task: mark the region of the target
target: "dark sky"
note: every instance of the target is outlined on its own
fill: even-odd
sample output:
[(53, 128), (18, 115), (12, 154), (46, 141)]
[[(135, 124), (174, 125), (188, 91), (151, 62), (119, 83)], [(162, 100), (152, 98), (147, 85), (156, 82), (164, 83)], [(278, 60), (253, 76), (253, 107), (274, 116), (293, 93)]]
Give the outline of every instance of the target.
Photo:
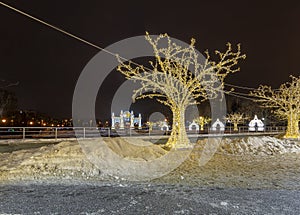
[[(257, 87), (261, 83), (271, 85), (275, 87), (284, 82), (289, 80), (288, 76), (292, 74), (296, 76), (300, 75), (299, 63), (300, 53), (300, 1), (255, 1), (236, 1), (182, 1), (178, 4), (174, 1), (99, 1), (94, 0), (82, 1), (18, 0), (5, 0), (4, 2), (75, 34), (99, 46), (104, 47), (123, 39), (144, 34), (146, 30), (152, 34), (167, 33), (171, 36), (189, 43), (191, 37), (196, 38), (198, 50), (202, 52), (207, 49), (212, 51), (216, 49), (224, 50), (226, 42), (241, 43), (243, 52), (247, 54), (247, 59), (240, 64), (241, 71), (228, 77), (227, 82), (241, 86)], [(92, 57), (97, 54), (98, 50), (94, 48), (51, 29), (0, 5), (0, 26), (1, 30), (0, 39), (1, 46), (0, 53), (0, 78), (11, 82), (20, 81), (19, 85), (10, 89), (16, 92), (21, 108), (38, 110), (57, 117), (71, 117), (73, 91), (77, 80), (82, 70)]]

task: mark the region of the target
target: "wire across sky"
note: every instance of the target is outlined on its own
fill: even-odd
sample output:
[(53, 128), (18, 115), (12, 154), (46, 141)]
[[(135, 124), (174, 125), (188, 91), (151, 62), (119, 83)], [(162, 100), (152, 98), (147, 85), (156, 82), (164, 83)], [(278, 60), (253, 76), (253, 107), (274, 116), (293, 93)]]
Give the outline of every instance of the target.
[[(4, 3), (0, 1), (0, 5), (1, 5), (22, 15), (50, 28), (63, 34), (79, 41), (85, 44), (97, 49), (101, 51), (103, 51), (111, 55), (116, 56), (119, 54), (115, 53), (114, 53), (100, 46), (90, 42), (87, 40), (77, 36), (76, 35), (51, 24), (48, 22), (29, 14), (14, 7), (10, 5)], [(239, 98), (250, 100), (253, 100), (252, 96), (248, 95), (250, 94), (234, 91), (225, 91), (224, 89), (224, 93), (228, 95), (233, 96)], [(255, 88), (253, 88), (245, 86), (240, 86), (227, 83), (223, 84), (229, 87), (232, 87), (244, 90), (249, 90), (247, 91), (255, 90)], [(121, 56), (119, 56), (122, 60), (127, 61), (129, 60)], [(142, 66), (132, 61), (131, 60), (132, 64), (133, 64), (137, 66)], [(149, 71), (153, 71), (149, 68), (145, 67), (143, 67)]]

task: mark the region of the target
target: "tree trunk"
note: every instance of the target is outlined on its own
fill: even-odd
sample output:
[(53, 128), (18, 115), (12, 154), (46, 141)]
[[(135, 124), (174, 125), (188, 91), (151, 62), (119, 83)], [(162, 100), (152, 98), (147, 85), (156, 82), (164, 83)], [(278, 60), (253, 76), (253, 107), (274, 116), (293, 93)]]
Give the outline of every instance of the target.
[(174, 108), (172, 109), (173, 115), (173, 123), (171, 135), (167, 144), (167, 146), (174, 148), (181, 148), (188, 147), (189, 145), (189, 139), (188, 139), (185, 127), (185, 107), (177, 107), (179, 108)]
[(237, 131), (238, 131), (238, 123), (234, 123), (234, 129), (232, 130)]
[(203, 131), (204, 131), (204, 123), (201, 123), (200, 126), (200, 130)]
[(288, 123), (286, 133), (284, 137), (287, 138), (298, 138), (300, 137), (299, 132), (299, 127), (298, 122), (299, 124), (298, 115), (292, 112), (293, 113), (288, 114)]

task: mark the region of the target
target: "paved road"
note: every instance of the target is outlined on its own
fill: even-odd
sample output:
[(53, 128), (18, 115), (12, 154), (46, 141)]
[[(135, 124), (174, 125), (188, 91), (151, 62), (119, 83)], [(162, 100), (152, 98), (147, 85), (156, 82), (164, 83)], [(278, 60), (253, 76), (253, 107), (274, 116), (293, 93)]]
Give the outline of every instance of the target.
[(200, 188), (181, 186), (160, 185), (148, 184), (130, 185), (126, 184), (78, 185), (52, 185), (54, 184), (34, 185), (0, 185), (0, 214), (300, 214), (300, 190), (258, 190), (236, 189)]

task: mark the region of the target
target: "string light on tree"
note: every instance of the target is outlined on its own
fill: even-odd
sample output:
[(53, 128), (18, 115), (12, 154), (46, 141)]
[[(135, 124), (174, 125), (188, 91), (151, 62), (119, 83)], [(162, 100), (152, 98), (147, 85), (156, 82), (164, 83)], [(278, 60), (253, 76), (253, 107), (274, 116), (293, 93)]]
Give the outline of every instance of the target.
[[(173, 114), (173, 123), (171, 135), (167, 144), (168, 147), (188, 147), (189, 141), (185, 129), (185, 111), (188, 106), (197, 104), (208, 99), (216, 98), (223, 89), (225, 77), (229, 74), (240, 70), (236, 66), (240, 59), (244, 59), (245, 55), (241, 54), (240, 45), (237, 45), (237, 51), (233, 51), (230, 43), (227, 44), (227, 49), (225, 52), (215, 51), (218, 60), (212, 60), (208, 51), (205, 52), (206, 58), (204, 62), (199, 62), (198, 54), (195, 48), (195, 39), (191, 39), (191, 44), (187, 47), (182, 47), (174, 43), (167, 34), (162, 34), (153, 40), (147, 32), (145, 38), (151, 45), (154, 51), (155, 61), (150, 61), (152, 69), (148, 69), (141, 65), (137, 65), (132, 62), (123, 62), (121, 58), (117, 56), (120, 63), (118, 69), (127, 79), (141, 83), (142, 87), (134, 91), (133, 100), (147, 98), (154, 98), (159, 102), (169, 107)], [(167, 41), (168, 46), (161, 48), (159, 42)]]
[(211, 118), (204, 116), (200, 116), (196, 119), (194, 119), (195, 122), (200, 125), (200, 131), (203, 131), (204, 129), (204, 125), (210, 122), (211, 120)]
[(287, 120), (287, 128), (286, 133), (284, 137), (287, 138), (300, 138), (299, 131), (300, 109), (300, 77), (290, 76), (292, 82), (283, 83), (285, 84), (280, 85), (279, 89), (274, 90), (270, 86), (266, 86), (262, 85), (257, 89), (250, 92), (250, 96), (254, 96), (258, 99), (254, 99), (258, 102), (262, 104), (260, 105), (266, 108), (271, 108), (278, 117), (282, 119)]
[(249, 118), (247, 117), (242, 113), (230, 113), (232, 114), (228, 114), (226, 118), (226, 120), (230, 121), (232, 124), (233, 122), (234, 128), (233, 130), (235, 131), (238, 131), (238, 124), (245, 122), (243, 121)]

